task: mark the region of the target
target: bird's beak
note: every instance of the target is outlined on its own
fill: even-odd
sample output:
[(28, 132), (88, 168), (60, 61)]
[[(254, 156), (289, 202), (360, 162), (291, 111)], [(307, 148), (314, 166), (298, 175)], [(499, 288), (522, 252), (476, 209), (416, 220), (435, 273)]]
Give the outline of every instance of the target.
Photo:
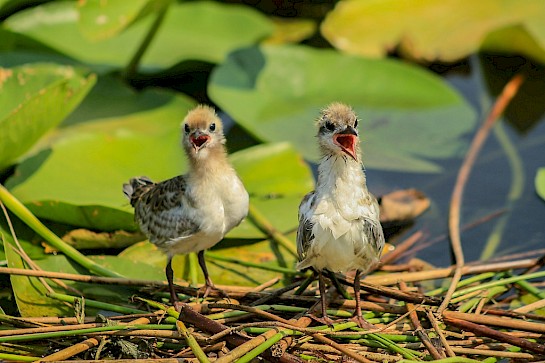
[(335, 144), (341, 148), (343, 152), (344, 152), (357, 161), (356, 147), (358, 139), (358, 135), (356, 130), (353, 127), (349, 126), (343, 130), (337, 133), (333, 136), (333, 140)]
[(189, 138), (192, 145), (195, 151), (196, 152), (197, 152), (206, 145), (209, 140), (211, 139), (210, 136), (198, 130), (191, 134)]

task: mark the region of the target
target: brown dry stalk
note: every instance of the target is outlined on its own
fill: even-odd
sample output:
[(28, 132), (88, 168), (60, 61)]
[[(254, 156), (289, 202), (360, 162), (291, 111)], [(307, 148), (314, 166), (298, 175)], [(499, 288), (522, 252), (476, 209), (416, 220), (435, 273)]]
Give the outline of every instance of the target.
[[(290, 319), (289, 321), (293, 323), (294, 326), (301, 328), (306, 328), (312, 323), (312, 319), (308, 317), (304, 316), (300, 318), (296, 320), (297, 319)], [(292, 336), (289, 336), (282, 338), (279, 343), (280, 349), (283, 354), (292, 344), (294, 340)]]
[[(426, 348), (433, 358), (437, 360), (445, 357), (444, 354), (441, 354), (432, 343), (429, 337), (422, 327), (419, 320), (415, 307), (413, 303), (407, 302), (406, 306), (409, 312), (409, 318), (411, 322), (416, 333)], [(399, 284), (401, 290), (406, 292), (407, 288), (405, 281), (400, 281)]]
[(492, 356), (497, 357), (519, 359), (526, 360), (530, 359), (531, 360), (535, 360), (536, 358), (533, 354), (525, 353), (513, 352), (492, 350), (480, 349), (476, 349), (460, 347), (453, 347), (453, 350), (457, 353), (461, 354), (476, 355)]
[(518, 338), (483, 325), (476, 324), (471, 322), (445, 316), (444, 317), (445, 323), (455, 326), (464, 330), (468, 330), (480, 336), (484, 336), (495, 339), (501, 342), (504, 342), (528, 350), (541, 354), (545, 354), (545, 345), (534, 343), (526, 339)]
[[(446, 278), (454, 275), (455, 269), (455, 265), (447, 268), (435, 269), (427, 271), (409, 272), (386, 274), (366, 276), (363, 280), (363, 282), (371, 283), (377, 285), (393, 285), (398, 283), (398, 281), (402, 280), (406, 282), (414, 282)], [(463, 267), (462, 272), (463, 275), (484, 273), (485, 272), (494, 272), (505, 271), (520, 268), (527, 268), (535, 265), (537, 259), (524, 259), (520, 260), (504, 262), (469, 265)]]
[(518, 313), (526, 313), (540, 309), (545, 307), (545, 299), (542, 299), (530, 304), (521, 307), (514, 310), (513, 311), (513, 312)]
[(454, 357), (455, 355), (454, 351), (451, 349), (450, 345), (442, 331), (437, 320), (433, 314), (430, 310), (426, 310), (426, 314), (434, 330), (439, 337), (442, 344), (448, 357)]
[(460, 234), (460, 212), (463, 193), (472, 168), (479, 153), (493, 125), (503, 112), (517, 92), (525, 77), (519, 74), (514, 76), (504, 87), (491, 111), (482, 125), (477, 132), (472, 142), (460, 169), (457, 178), (452, 195), (449, 212), (449, 232), (452, 250), (456, 260), (454, 275), (449, 288), (441, 305), (438, 310), (439, 314), (443, 313), (447, 307), (459, 281), (463, 273), (463, 268), (465, 263)]
[[(181, 319), (188, 324), (192, 324), (199, 329), (210, 334), (216, 334), (230, 328), (224, 325), (218, 323), (193, 310), (187, 304), (182, 304), (180, 311), (180, 315), (179, 319)], [(228, 344), (235, 347), (244, 343), (249, 339), (237, 332), (234, 332), (224, 337)], [(286, 363), (302, 363), (303, 361), (299, 358), (285, 352), (278, 360), (278, 361)], [(265, 359), (273, 359), (273, 358), (269, 349), (262, 354)]]
[(513, 329), (541, 333), (545, 333), (545, 324), (525, 321), (517, 319), (475, 314), (465, 313), (450, 311), (445, 311), (443, 315), (445, 318), (458, 319), (476, 323), (489, 325)]

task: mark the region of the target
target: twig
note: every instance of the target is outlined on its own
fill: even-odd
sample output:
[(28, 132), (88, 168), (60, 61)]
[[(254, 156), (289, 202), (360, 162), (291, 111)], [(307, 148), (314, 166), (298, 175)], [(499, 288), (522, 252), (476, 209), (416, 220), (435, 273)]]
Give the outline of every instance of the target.
[(540, 309), (545, 307), (545, 299), (542, 299), (530, 304), (521, 307), (514, 310), (513, 311), (513, 312), (520, 313), (526, 313)]
[(451, 311), (445, 311), (442, 315), (446, 318), (457, 319), (482, 324), (495, 326), (519, 330), (542, 333), (545, 333), (545, 324), (541, 323), (528, 322), (522, 320), (491, 316), (457, 312)]
[[(216, 334), (230, 328), (207, 318), (201, 314), (196, 312), (187, 305), (183, 304), (179, 313), (180, 319), (187, 323), (195, 325), (198, 328), (211, 334)], [(233, 333), (226, 336), (225, 338), (228, 343), (233, 346), (237, 346), (242, 344), (249, 339), (237, 333)], [(302, 360), (288, 353), (284, 353), (279, 359), (280, 362), (289, 363), (302, 363)], [(266, 359), (270, 359), (272, 357), (268, 351), (263, 354)]]
[(515, 337), (490, 328), (489, 327), (458, 319), (444, 316), (444, 320), (447, 324), (455, 326), (462, 329), (471, 331), (477, 335), (489, 337), (499, 341), (508, 343), (540, 354), (545, 354), (545, 345), (534, 343), (524, 339)]
[[(395, 284), (400, 280), (407, 282), (412, 282), (445, 278), (453, 276), (456, 268), (454, 267), (449, 267), (447, 268), (435, 269), (428, 271), (408, 272), (377, 275), (366, 276), (363, 282), (379, 285), (391, 285)], [(462, 268), (462, 275), (498, 271), (504, 271), (519, 268), (526, 268), (535, 264), (536, 259), (524, 259), (514, 261), (495, 263), (468, 265)]]
[(456, 356), (439, 325), (437, 320), (434, 315), (430, 310), (426, 310), (426, 313), (428, 318), (434, 329), (434, 330), (439, 337), (442, 344), (445, 350), (447, 356), (451, 357), (455, 357)]
[(457, 178), (455, 186), (452, 194), (449, 212), (449, 231), (451, 243), (451, 247), (455, 256), (456, 266), (451, 284), (437, 313), (442, 314), (447, 307), (459, 281), (462, 276), (462, 269), (465, 263), (460, 234), (460, 211), (462, 198), (465, 186), (476, 158), (486, 139), (493, 125), (503, 112), (518, 90), (524, 79), (522, 75), (515, 75), (505, 86), (484, 123), (479, 129), (472, 142), (460, 169)]
[[(440, 359), (444, 357), (435, 347), (432, 343), (429, 337), (422, 327), (419, 320), (413, 303), (407, 302), (406, 305), (409, 312), (409, 317), (412, 324), (414, 328), (416, 333), (426, 348), (434, 359)], [(405, 281), (400, 281), (399, 284), (401, 290), (406, 292), (407, 288)]]

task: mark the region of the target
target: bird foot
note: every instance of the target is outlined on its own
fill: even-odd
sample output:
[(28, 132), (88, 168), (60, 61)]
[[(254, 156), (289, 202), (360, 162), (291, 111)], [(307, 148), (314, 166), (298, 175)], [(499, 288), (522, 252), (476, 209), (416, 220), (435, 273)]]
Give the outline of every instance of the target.
[(318, 317), (317, 316), (313, 314), (309, 314), (309, 317), (318, 322), (331, 328), (333, 328), (334, 321), (328, 316)]
[(226, 299), (230, 301), (230, 298), (228, 294), (223, 290), (217, 287), (212, 283), (212, 284), (205, 283), (199, 290), (197, 297), (199, 297), (201, 290), (204, 290), (202, 297), (203, 300), (207, 298), (211, 291), (213, 290), (217, 291), (219, 295)]
[(173, 301), (173, 306), (175, 310), (179, 313), (181, 312), (181, 310), (182, 306), (186, 304), (186, 303), (179, 301), (175, 301), (174, 303)]
[(360, 315), (354, 315), (350, 320), (354, 322), (358, 325), (359, 328), (367, 330), (374, 330), (376, 327), (373, 325), (369, 323)]

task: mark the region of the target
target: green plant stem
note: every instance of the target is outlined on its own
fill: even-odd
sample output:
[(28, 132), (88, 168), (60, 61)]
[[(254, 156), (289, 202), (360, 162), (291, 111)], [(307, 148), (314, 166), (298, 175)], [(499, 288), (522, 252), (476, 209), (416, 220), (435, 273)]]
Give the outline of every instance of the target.
[(504, 285), (530, 279), (545, 277), (545, 271), (541, 271), (535, 273), (524, 275), (515, 276), (499, 280), (486, 283), (476, 286), (470, 287), (466, 289), (457, 291), (453, 294), (453, 298), (454, 297), (469, 293), (474, 291), (487, 289), (496, 286)]
[(267, 340), (238, 359), (236, 363), (247, 363), (268, 349), (287, 335), (288, 330), (283, 330), (277, 333)]
[(517, 150), (508, 136), (502, 123), (497, 123), (493, 129), (493, 131), (507, 157), (511, 172), (511, 183), (505, 207), (506, 211), (496, 223), (489, 237), (481, 254), (480, 260), (486, 260), (492, 257), (500, 244), (503, 233), (511, 214), (511, 212), (517, 200), (519, 200), (524, 190), (525, 176), (523, 162)]
[[(498, 273), (492, 272), (486, 272), (488, 273), (483, 273), (463, 280), (458, 283), (456, 287), (457, 289), (468, 285), (477, 282), (488, 279), (493, 277)], [(426, 293), (427, 296), (435, 296), (443, 293), (447, 291), (448, 288), (444, 287), (441, 287)]]
[[(87, 307), (91, 307), (104, 310), (126, 314), (146, 314), (149, 312), (141, 310), (112, 304), (101, 302), (95, 300), (85, 299), (85, 303)], [(54, 299), (61, 301), (67, 302), (73, 304), (75, 299), (78, 299), (79, 297), (57, 293), (48, 293), (47, 296)]]
[(489, 300), (493, 298), (493, 297), (502, 293), (506, 291), (508, 289), (504, 286), (496, 286), (489, 289), (485, 292), (485, 296), (479, 297), (474, 298), (469, 300), (462, 304), (458, 310), (458, 311), (463, 312), (467, 312), (474, 308), (482, 299), (486, 299)]
[(516, 282), (516, 285), (520, 287), (522, 289), (535, 296), (536, 298), (541, 299), (545, 299), (545, 291), (543, 291), (526, 281), (523, 280), (521, 281)]
[(207, 252), (205, 257), (217, 260), (237, 264), (243, 266), (255, 268), (270, 271), (277, 272), (288, 275), (296, 275), (301, 273), (295, 270), (286, 268), (279, 266), (272, 266), (250, 262), (237, 259), (233, 258), (225, 257), (211, 252)]
[(181, 320), (176, 320), (176, 327), (179, 333), (185, 338), (186, 342), (191, 349), (196, 358), (202, 363), (209, 363), (208, 357), (206, 355), (195, 339), (188, 330), (185, 325)]
[(0, 353), (0, 360), (4, 361), (22, 361), (26, 362), (39, 361), (40, 359), (39, 357), (35, 357), (18, 355), (5, 353)]
[(28, 226), (45, 239), (52, 246), (63, 253), (69, 258), (82, 266), (91, 272), (100, 276), (121, 278), (125, 277), (96, 263), (65, 242), (56, 235), (43, 224), (18, 200), (2, 185), (0, 183), (0, 200), (5, 206)]
[(251, 204), (250, 203), (248, 216), (255, 226), (262, 231), (265, 235), (269, 236), (277, 243), (287, 250), (291, 254), (295, 257), (298, 258), (297, 250), (293, 241), (292, 241), (274, 227), (260, 211)]
[(126, 79), (129, 79), (135, 75), (139, 64), (145, 52), (148, 48), (156, 34), (161, 25), (163, 21), (169, 6), (169, 2), (162, 7), (162, 8), (158, 10), (156, 18), (152, 24), (145, 37), (137, 50), (126, 67), (125, 70), (124, 75)]

